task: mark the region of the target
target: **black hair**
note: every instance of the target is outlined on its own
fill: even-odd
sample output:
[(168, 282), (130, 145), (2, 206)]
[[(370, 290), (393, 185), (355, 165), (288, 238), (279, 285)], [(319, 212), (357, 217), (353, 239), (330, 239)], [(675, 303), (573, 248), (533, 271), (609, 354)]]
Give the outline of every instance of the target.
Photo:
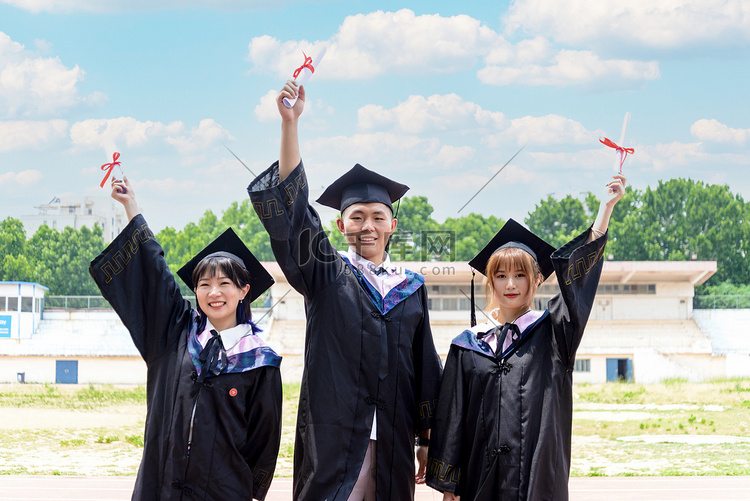
[[(197, 284), (201, 278), (215, 276), (221, 273), (227, 276), (234, 285), (241, 289), (250, 283), (250, 276), (247, 270), (238, 263), (230, 258), (218, 256), (209, 256), (200, 261), (192, 273), (192, 283)], [(250, 295), (249, 291), (245, 299), (238, 303), (236, 313), (236, 319), (237, 325), (251, 323), (252, 317)], [(205, 328), (207, 319), (206, 315), (201, 309), (196, 297), (196, 308), (200, 316), (197, 333), (201, 333)]]

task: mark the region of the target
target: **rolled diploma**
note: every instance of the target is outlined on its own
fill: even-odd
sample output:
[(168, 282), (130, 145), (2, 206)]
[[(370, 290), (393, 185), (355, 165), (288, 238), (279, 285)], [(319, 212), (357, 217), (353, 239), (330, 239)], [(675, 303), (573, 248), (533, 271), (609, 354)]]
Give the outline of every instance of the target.
[[(299, 86), (305, 85), (309, 80), (313, 74), (308, 67), (303, 67), (301, 72), (295, 80)], [(313, 68), (317, 69), (318, 64), (322, 59), (326, 51), (325, 46), (312, 61)], [(298, 99), (296, 97), (293, 99), (283, 98), (284, 105), (288, 108), (292, 108)]]
[[(621, 134), (617, 143), (618, 147), (624, 148), (624, 142), (627, 128), (629, 123), (630, 113), (626, 112), (621, 132)], [(615, 159), (614, 166), (615, 170), (621, 173), (621, 161), (623, 153), (617, 150), (617, 154)]]

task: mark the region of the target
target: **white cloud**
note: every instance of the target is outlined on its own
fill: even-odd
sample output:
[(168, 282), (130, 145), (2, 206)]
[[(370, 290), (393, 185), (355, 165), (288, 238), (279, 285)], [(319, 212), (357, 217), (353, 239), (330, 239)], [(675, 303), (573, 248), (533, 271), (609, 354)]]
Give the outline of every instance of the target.
[(96, 93), (86, 96), (79, 95), (77, 85), (84, 77), (84, 71), (76, 65), (71, 68), (66, 67), (57, 57), (38, 57), (26, 50), (22, 44), (12, 41), (7, 34), (0, 32), (0, 116), (13, 117), (31, 117), (55, 115), (81, 104), (96, 105), (107, 99), (102, 93)]
[(321, 71), (312, 78), (355, 79), (365, 79), (387, 73), (408, 74), (425, 74), (446, 73), (470, 69), (476, 64), (478, 56), (489, 51), (502, 37), (477, 20), (467, 15), (443, 17), (438, 14), (417, 16), (412, 10), (404, 9), (395, 12), (377, 12), (348, 16), (340, 26), (338, 32), (329, 40), (313, 42), (303, 40), (282, 42), (267, 35), (252, 39), (249, 44), (248, 58), (254, 65), (256, 71), (275, 73), (282, 78), (291, 78), (291, 72), (302, 63), (302, 51), (313, 58), (324, 47), (328, 50), (320, 65)]
[(49, 121), (0, 121), (0, 152), (32, 148), (38, 149), (43, 147), (47, 144), (65, 137), (68, 129), (68, 122), (64, 120), (51, 120)]
[(371, 130), (383, 128), (394, 129), (408, 133), (420, 133), (428, 131), (439, 131), (484, 128), (496, 129), (505, 125), (507, 121), (502, 113), (485, 110), (475, 103), (466, 101), (456, 94), (433, 95), (428, 98), (412, 95), (405, 101), (390, 109), (386, 109), (377, 105), (368, 105), (358, 109), (358, 126), (364, 130)]
[(521, 144), (543, 145), (556, 144), (589, 144), (595, 142), (600, 135), (599, 131), (588, 131), (581, 123), (559, 115), (550, 114), (540, 117), (527, 116), (511, 120), (510, 126), (501, 132), (484, 137), (481, 141), (491, 147), (497, 147), (504, 142), (511, 141)]
[(588, 45), (606, 42), (612, 45), (630, 44), (645, 47), (668, 49), (687, 47), (745, 45), (750, 39), (750, 4), (744, 0), (630, 0), (626, 2), (611, 0), (602, 0), (595, 2), (588, 0), (519, 0), (512, 2), (504, 19), (508, 33), (542, 34), (564, 44)]
[[(487, 60), (506, 60), (510, 64), (502, 65), (491, 65), (481, 69), (477, 73), (479, 80), (488, 85), (508, 85), (513, 84), (536, 85), (552, 85), (559, 86), (604, 84), (610, 87), (627, 87), (633, 82), (660, 78), (658, 63), (654, 61), (649, 62), (611, 59), (605, 60), (590, 51), (561, 50), (553, 54), (549, 54), (548, 50), (530, 51), (519, 50), (511, 56), (494, 52)], [(540, 65), (535, 61), (543, 59)]]
[(559, 50), (543, 37), (537, 37), (512, 45), (500, 34), (485, 26), (478, 20), (465, 15), (442, 17), (438, 15), (417, 15), (407, 8), (395, 12), (378, 12), (350, 16), (345, 19), (334, 36), (323, 41), (291, 40), (283, 42), (267, 35), (254, 38), (249, 42), (248, 59), (254, 66), (254, 71), (277, 74), (281, 78), (291, 78), (292, 70), (302, 63), (302, 51), (313, 57), (325, 47), (327, 52), (314, 79), (367, 79), (386, 74), (430, 75), (471, 70), (482, 58), (488, 66), (478, 72), (479, 80), (490, 85), (526, 84), (537, 85), (571, 85), (604, 83), (611, 87), (613, 80), (620, 80), (619, 87), (630, 86), (633, 82), (659, 78), (658, 63), (617, 59), (603, 59), (591, 51)]
[(709, 141), (723, 143), (734, 143), (742, 145), (750, 138), (750, 129), (739, 129), (731, 128), (714, 119), (701, 119), (692, 124), (690, 131), (693, 136), (702, 141)]
[(109, 153), (126, 146), (130, 148), (144, 146), (151, 141), (160, 141), (172, 146), (183, 155), (189, 155), (200, 153), (224, 141), (234, 139), (229, 132), (212, 119), (202, 119), (198, 126), (187, 131), (183, 122), (177, 121), (167, 124), (149, 121), (141, 122), (131, 117), (122, 117), (114, 119), (90, 119), (75, 123), (71, 128), (70, 134), (73, 145), (78, 148), (87, 148), (100, 147)]
[(467, 146), (456, 147), (456, 146), (445, 145), (440, 148), (435, 160), (445, 166), (453, 166), (467, 161), (473, 158), (476, 152), (474, 148)]
[(37, 170), (31, 169), (18, 172), (7, 172), (0, 175), (0, 189), (7, 190), (20, 186), (25, 187), (31, 186), (35, 184), (43, 177), (41, 172)]
[(167, 136), (166, 142), (176, 147), (181, 154), (186, 155), (204, 151), (212, 147), (225, 141), (234, 139), (228, 131), (218, 124), (212, 119), (202, 119), (197, 128), (193, 127), (189, 133), (178, 136)]
[(260, 103), (255, 107), (254, 112), (258, 121), (261, 122), (274, 122), (279, 120), (279, 114), (275, 99), (279, 92), (275, 90), (269, 90), (265, 95), (260, 98)]
[(132, 147), (144, 145), (151, 138), (163, 137), (169, 134), (176, 135), (182, 132), (184, 128), (184, 123), (177, 121), (167, 125), (157, 122), (140, 122), (131, 117), (121, 117), (113, 119), (90, 119), (74, 123), (70, 130), (70, 134), (73, 145), (77, 147), (100, 147), (109, 152), (119, 149), (123, 146)]
[(421, 138), (417, 136), (389, 133), (375, 133), (371, 134), (356, 134), (352, 136), (339, 136), (318, 138), (307, 142), (302, 149), (311, 156), (330, 157), (346, 159), (345, 163), (361, 162), (367, 167), (364, 160), (380, 163), (388, 160), (394, 165), (402, 165), (407, 162), (412, 162), (416, 159), (424, 160), (427, 156), (431, 158), (438, 153), (440, 147), (437, 139)]
[(681, 167), (707, 158), (707, 154), (703, 152), (701, 143), (685, 143), (673, 142), (666, 144), (661, 143), (636, 149), (639, 161), (643, 161), (653, 166), (654, 170), (661, 171), (676, 167)]
[[(529, 169), (522, 168), (515, 164), (510, 164), (498, 174), (498, 178), (502, 176), (502, 183), (511, 185), (535, 183), (540, 181), (543, 178), (538, 174)], [(503, 166), (501, 165), (497, 165), (491, 169), (493, 176)]]

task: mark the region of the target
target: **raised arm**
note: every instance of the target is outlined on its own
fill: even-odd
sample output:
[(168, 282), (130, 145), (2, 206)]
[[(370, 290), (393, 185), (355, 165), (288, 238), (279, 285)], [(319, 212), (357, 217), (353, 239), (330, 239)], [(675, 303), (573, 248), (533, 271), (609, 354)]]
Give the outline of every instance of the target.
[(163, 250), (154, 237), (138, 207), (133, 189), (128, 180), (112, 180), (112, 197), (124, 206), (129, 222), (117, 237), (92, 261), (89, 271), (105, 299), (111, 304), (130, 333), (134, 343), (148, 365), (160, 359), (161, 355), (178, 341), (179, 337), (188, 324), (191, 313), (190, 303), (184, 300), (163, 256)]
[(619, 200), (623, 197), (625, 190), (626, 178), (620, 174), (616, 174), (606, 186), (605, 196), (601, 201), (598, 213), (589, 236), (586, 243), (588, 243), (602, 236), (606, 233), (611, 215), (614, 207)]
[[(305, 100), (305, 90), (303, 86), (298, 86), (294, 80), (288, 80), (277, 96), (276, 99), (276, 104), (282, 119), (281, 130), (281, 141), (279, 161), (279, 171), (280, 181), (284, 181), (300, 162), (301, 158), (299, 147), (298, 134), (298, 120), (303, 111)], [(287, 108), (283, 103), (283, 98), (292, 98), (299, 97), (292, 108)]]

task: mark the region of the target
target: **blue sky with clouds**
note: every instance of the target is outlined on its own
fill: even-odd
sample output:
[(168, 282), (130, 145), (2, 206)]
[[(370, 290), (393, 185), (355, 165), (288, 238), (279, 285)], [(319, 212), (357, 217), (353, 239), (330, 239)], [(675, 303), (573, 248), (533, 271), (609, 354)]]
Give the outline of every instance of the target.
[[(98, 187), (103, 175), (99, 167), (117, 150), (147, 218), (155, 230), (197, 221), (207, 208), (218, 214), (233, 201), (245, 199), (250, 175), (224, 147), (225, 143), (257, 174), (278, 157), (279, 119), (272, 99), (306, 53), (328, 50), (307, 88), (308, 100), (300, 125), (301, 148), (314, 194), (357, 162), (413, 187), (409, 194), (428, 196), (438, 220), (471, 212), (522, 219), (544, 197), (600, 191), (613, 170), (614, 151), (599, 144), (599, 136), (617, 141), (625, 112), (632, 113), (625, 146), (636, 148), (624, 169), (631, 185), (641, 189), (677, 176), (726, 185), (750, 200), (750, 64), (750, 4), (743, 0), (632, 0), (627, 2), (576, 0), (517, 0), (513, 2), (264, 0), (0, 0), (0, 218), (35, 213), (34, 206), (63, 195), (108, 195)], [(525, 149), (459, 214), (459, 210), (523, 144)]]

